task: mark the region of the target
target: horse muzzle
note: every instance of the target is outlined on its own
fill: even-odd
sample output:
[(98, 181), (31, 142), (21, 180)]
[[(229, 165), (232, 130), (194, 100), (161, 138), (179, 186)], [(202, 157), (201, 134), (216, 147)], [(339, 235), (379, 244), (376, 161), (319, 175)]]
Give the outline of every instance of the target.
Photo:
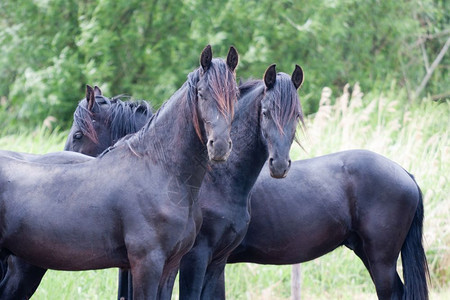
[(291, 165), (291, 161), (288, 157), (288, 159), (283, 159), (270, 157), (269, 160), (269, 165), (270, 175), (274, 178), (285, 178), (287, 175)]
[(210, 139), (207, 144), (208, 154), (210, 160), (216, 162), (222, 162), (227, 160), (231, 152), (232, 146), (232, 144), (231, 139), (215, 139), (217, 140)]

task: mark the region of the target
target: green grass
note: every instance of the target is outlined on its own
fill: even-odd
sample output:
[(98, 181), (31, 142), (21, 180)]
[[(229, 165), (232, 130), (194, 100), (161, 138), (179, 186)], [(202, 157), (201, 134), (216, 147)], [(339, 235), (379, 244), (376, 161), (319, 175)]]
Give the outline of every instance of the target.
[[(300, 137), (305, 150), (295, 145), (292, 150), (292, 158), (302, 159), (347, 149), (361, 148), (369, 149), (384, 155), (400, 164), (414, 175), (423, 191), (425, 209), (424, 242), (431, 273), (431, 299), (444, 299), (450, 296), (450, 201), (449, 197), (450, 151), (450, 106), (448, 102), (438, 104), (426, 99), (420, 104), (406, 104), (405, 95), (394, 90), (382, 94), (370, 94), (363, 96), (356, 85), (351, 96), (345, 91), (338, 99), (334, 99), (325, 92), (322, 96), (320, 110), (315, 114), (307, 118), (307, 134)], [(345, 248), (340, 248), (314, 261), (302, 264), (302, 299), (376, 299), (374, 288), (369, 276), (363, 265), (351, 251)], [(288, 299), (290, 295), (290, 266), (264, 266), (251, 264), (227, 265), (226, 274), (228, 299)], [(84, 272), (48, 272), (33, 299), (112, 299), (116, 296), (117, 282), (117, 270), (107, 270)], [(0, 137), (0, 149), (39, 153), (62, 150), (67, 132), (59, 132), (51, 134), (44, 128), (28, 133)], [(173, 299), (177, 299), (178, 291), (175, 287)]]

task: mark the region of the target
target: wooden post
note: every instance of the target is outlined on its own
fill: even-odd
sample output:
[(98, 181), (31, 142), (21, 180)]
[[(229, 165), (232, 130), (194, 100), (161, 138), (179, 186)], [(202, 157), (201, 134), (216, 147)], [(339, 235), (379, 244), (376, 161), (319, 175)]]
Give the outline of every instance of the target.
[(301, 281), (300, 264), (294, 264), (296, 265), (292, 265), (291, 278), (291, 299), (294, 300), (300, 300), (301, 298)]

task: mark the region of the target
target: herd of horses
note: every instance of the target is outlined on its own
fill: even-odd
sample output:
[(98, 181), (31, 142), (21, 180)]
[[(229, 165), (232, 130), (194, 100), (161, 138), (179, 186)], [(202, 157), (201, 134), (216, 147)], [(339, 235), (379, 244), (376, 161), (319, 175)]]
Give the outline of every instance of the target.
[[(179, 270), (180, 299), (225, 299), (224, 267), (227, 263), (294, 264), (314, 259), (344, 245), (353, 250), (362, 261), (370, 274), (379, 299), (428, 299), (427, 279), (428, 269), (422, 242), (423, 210), (422, 193), (413, 176), (391, 160), (369, 151), (353, 150), (292, 162), (289, 156), (290, 146), (296, 138), (296, 128), (303, 125), (303, 116), (297, 91), (303, 82), (303, 71), (297, 64), (291, 76), (277, 71), (275, 65), (268, 66), (263, 79), (236, 84), (237, 50), (231, 46), (226, 59), (213, 58), (211, 47), (207, 46), (201, 53), (199, 67), (189, 74), (181, 88), (154, 113), (146, 101), (135, 102), (105, 97), (100, 88), (87, 86), (86, 96), (78, 105), (64, 151), (42, 155), (0, 151), (0, 231), (1, 265), (0, 299), (28, 299), (33, 295), (47, 269), (75, 271), (119, 267), (119, 299), (170, 299), (176, 275)], [(403, 282), (397, 272), (396, 265), (401, 252), (403, 269)]]

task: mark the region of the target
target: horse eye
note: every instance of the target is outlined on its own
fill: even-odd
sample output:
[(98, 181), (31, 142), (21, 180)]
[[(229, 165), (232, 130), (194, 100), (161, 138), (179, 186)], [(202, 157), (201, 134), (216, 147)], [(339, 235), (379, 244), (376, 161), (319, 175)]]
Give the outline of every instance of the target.
[(263, 116), (267, 118), (268, 116), (268, 112), (265, 110), (263, 110), (262, 113)]
[(78, 131), (74, 133), (73, 138), (76, 139), (81, 139), (83, 135), (82, 132)]

